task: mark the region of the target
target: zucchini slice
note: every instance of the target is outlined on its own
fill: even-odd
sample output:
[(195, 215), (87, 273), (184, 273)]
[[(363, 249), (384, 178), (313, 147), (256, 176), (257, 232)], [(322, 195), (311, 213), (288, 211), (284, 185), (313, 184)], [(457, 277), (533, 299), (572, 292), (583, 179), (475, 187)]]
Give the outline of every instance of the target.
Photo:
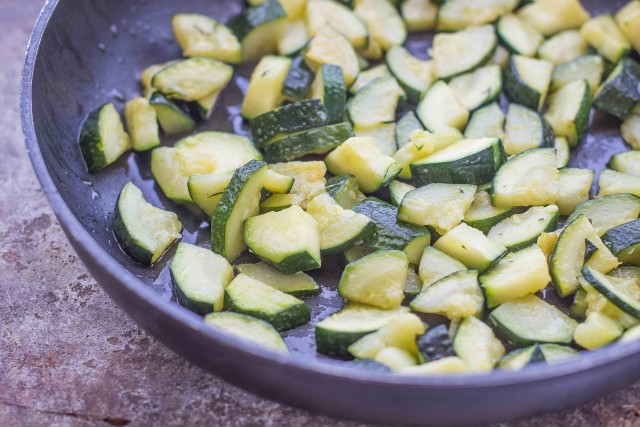
[(565, 360), (574, 356), (578, 354), (578, 351), (570, 347), (556, 344), (540, 344), (539, 347), (544, 356), (546, 362), (550, 364), (559, 362)]
[[(402, 166), (402, 170), (398, 177), (405, 179), (412, 179), (411, 164), (418, 162), (426, 158), (435, 151), (443, 150), (461, 140), (462, 136), (458, 130), (451, 128), (446, 129), (436, 133), (418, 130), (412, 132), (409, 137), (410, 141), (397, 150), (393, 156), (396, 161)], [(425, 167), (421, 167), (422, 172)]]
[(479, 372), (488, 372), (492, 370), (496, 364), (504, 355), (506, 351), (504, 346), (496, 336), (491, 328), (480, 320), (474, 317), (467, 317), (462, 321), (457, 330), (453, 344), (456, 353), (466, 364), (472, 371)]
[(350, 42), (339, 32), (331, 26), (327, 25), (320, 29), (317, 33), (311, 40), (306, 50), (304, 55), (308, 65), (316, 73), (319, 69), (321, 64), (331, 64), (339, 66), (342, 70), (345, 82), (347, 87), (351, 86), (357, 77), (360, 71), (359, 61), (356, 53)]
[(504, 147), (506, 154), (511, 155), (519, 154), (529, 149), (538, 148), (554, 147), (555, 140), (553, 130), (550, 124), (540, 115), (535, 111), (523, 106), (514, 103), (510, 104), (507, 112), (504, 141)]
[(353, 98), (349, 101), (347, 109), (352, 123), (358, 126), (371, 126), (381, 123), (394, 121), (396, 116), (396, 111), (401, 100), (406, 97), (404, 91), (393, 77), (387, 76), (376, 79), (357, 92)]
[(615, 320), (599, 312), (590, 312), (585, 321), (577, 326), (574, 333), (575, 343), (591, 351), (609, 344), (615, 341), (623, 335), (624, 330)]
[(551, 87), (552, 92), (557, 90), (568, 84), (577, 80), (586, 80), (589, 84), (591, 95), (595, 94), (601, 83), (604, 71), (604, 60), (598, 55), (590, 55), (580, 57), (566, 63), (557, 65), (554, 69), (552, 76)]
[(622, 343), (632, 342), (637, 340), (640, 339), (640, 326), (637, 325), (625, 331), (625, 332), (620, 339), (619, 342)]
[(508, 208), (500, 208), (494, 207), (491, 203), (491, 195), (486, 191), (477, 191), (474, 197), (474, 200), (471, 206), (464, 214), (464, 223), (481, 231), (486, 234), (495, 226), (502, 221), (516, 214), (521, 213), (523, 208), (516, 207)]
[(369, 33), (365, 24), (351, 9), (340, 3), (332, 0), (309, 0), (307, 3), (306, 22), (311, 36), (315, 36), (320, 29), (326, 25), (330, 25), (339, 30), (349, 41), (355, 49), (361, 49), (366, 47)]
[(580, 215), (584, 215), (597, 231), (597, 235), (602, 235), (609, 229), (637, 219), (640, 214), (640, 198), (631, 194), (624, 193), (599, 197), (579, 204), (567, 220), (567, 224), (572, 222)]
[(222, 311), (224, 300), (225, 289), (234, 278), (233, 268), (225, 258), (206, 249), (186, 243), (180, 243), (170, 265), (170, 269), (174, 284), (173, 291), (179, 303), (190, 310), (203, 315), (216, 311)]
[[(407, 37), (407, 28), (394, 2), (390, 0), (358, 0), (355, 6), (354, 11), (365, 23), (371, 37), (384, 51), (388, 51), (392, 46), (399, 46), (403, 45)], [(334, 19), (332, 16), (332, 24)]]
[(632, 174), (624, 173), (606, 169), (600, 174), (599, 185), (600, 189), (598, 197), (603, 196), (617, 194), (628, 193), (640, 197), (640, 177)]
[(500, 107), (497, 103), (493, 102), (473, 112), (466, 127), (464, 134), (465, 138), (469, 139), (488, 138), (504, 138), (504, 133), (503, 129), (505, 121), (505, 116)]
[(149, 66), (143, 70), (140, 77), (140, 82), (143, 90), (143, 94), (148, 100), (155, 91), (151, 83), (154, 75), (161, 70), (179, 61), (180, 60), (173, 60), (162, 64), (154, 64)]
[(368, 137), (353, 137), (348, 139), (326, 157), (324, 161), (329, 171), (334, 175), (352, 174), (356, 179), (361, 190), (366, 193), (371, 193), (386, 185), (392, 180), (401, 172), (402, 168), (393, 158), (386, 155), (380, 150), (372, 138)]
[(482, 232), (463, 223), (454, 228), (439, 239), (433, 246), (437, 249), (461, 261), (469, 268), (476, 270), (481, 274), (496, 265), (507, 253), (507, 249), (486, 237)]
[(265, 154), (265, 158), (270, 162), (281, 162), (293, 160), (311, 154), (321, 152), (335, 148), (354, 135), (354, 131), (349, 123), (341, 123), (333, 125), (325, 126), (294, 133), (266, 144), (264, 148)]
[(587, 300), (588, 294), (582, 287), (579, 287), (574, 295), (574, 296), (570, 310), (572, 317), (579, 319), (584, 319), (586, 318), (589, 305)]
[(396, 143), (398, 148), (400, 149), (411, 141), (410, 137), (413, 132), (417, 130), (424, 130), (424, 128), (414, 112), (410, 111), (403, 116), (396, 124)]
[(182, 108), (159, 92), (154, 92), (151, 96), (149, 102), (154, 108), (161, 128), (165, 133), (170, 135), (190, 132), (194, 130), (196, 126), (195, 120)]
[(364, 195), (360, 192), (357, 181), (353, 175), (341, 175), (330, 178), (327, 182), (325, 188), (326, 193), (335, 199), (339, 206), (340, 206), (344, 209), (351, 209), (360, 201), (364, 200)]
[(484, 303), (484, 298), (481, 290), (478, 284), (478, 272), (473, 270), (462, 270), (445, 277), (428, 287), (423, 289), (421, 293), (411, 301), (410, 307), (414, 312), (437, 314), (447, 317), (449, 319), (456, 319), (473, 316), (481, 316), (483, 311)]
[(419, 276), (414, 270), (414, 268), (410, 266), (408, 270), (407, 276), (404, 287), (403, 291), (405, 299), (414, 297), (421, 291), (422, 287), (422, 282)]
[(404, 313), (393, 319), (386, 325), (375, 332), (367, 335), (356, 342), (349, 347), (349, 351), (355, 358), (375, 358), (380, 351), (389, 347), (399, 348), (409, 352), (416, 357), (419, 353), (416, 343), (416, 338), (424, 333), (426, 329), (425, 325), (417, 315), (410, 313)]
[(547, 94), (553, 70), (553, 64), (548, 61), (516, 55), (512, 55), (504, 76), (504, 89), (506, 94), (510, 101), (517, 103), (537, 111), (541, 110), (544, 104)]
[(598, 109), (614, 116), (622, 120), (629, 114), (640, 100), (640, 64), (630, 58), (624, 58), (617, 65), (596, 93), (594, 99), (594, 106)]
[[(640, 266), (640, 220), (635, 220), (609, 229), (602, 237), (603, 241), (616, 257), (624, 264)], [(640, 318), (640, 310), (636, 316)]]
[(464, 107), (471, 111), (475, 110), (485, 105), (494, 101), (499, 95), (502, 89), (502, 73), (499, 65), (487, 65), (468, 73), (456, 76), (449, 82), (449, 86), (456, 97)]
[(550, 36), (563, 30), (580, 28), (590, 17), (589, 12), (584, 9), (579, 0), (547, 0), (537, 1), (537, 0), (522, 7), (518, 12), (519, 17), (530, 24), (545, 36)]
[(474, 0), (449, 0), (442, 3), (438, 14), (437, 25), (437, 31), (452, 31), (464, 29), (469, 27), (487, 24), (491, 23), (500, 17), (509, 13), (515, 9), (519, 2), (516, 0), (488, 0), (479, 2)]
[(516, 252), (511, 252), (501, 259), (495, 268), (482, 275), (479, 279), (484, 291), (488, 307), (491, 309), (504, 303), (527, 295), (536, 293), (542, 290), (551, 282), (546, 255), (542, 251), (536, 243)]
[(291, 194), (274, 194), (258, 204), (259, 206), (259, 213), (264, 214), (270, 212), (275, 212), (283, 210), (289, 208), (295, 204), (295, 195)]
[(388, 68), (407, 94), (408, 98), (414, 102), (418, 102), (434, 81), (433, 65), (431, 61), (427, 61), (421, 60), (412, 55), (408, 50), (401, 46), (392, 46), (386, 54), (385, 60)]
[(498, 22), (496, 27), (498, 36), (500, 40), (509, 50), (515, 54), (530, 57), (536, 56), (538, 48), (544, 40), (544, 36), (538, 32), (535, 28), (515, 15), (510, 14), (502, 17)]
[(254, 264), (242, 264), (235, 267), (238, 272), (268, 285), (278, 290), (297, 297), (318, 295), (321, 291), (320, 287), (313, 278), (303, 272), (299, 272), (289, 275), (287, 275), (262, 262)]
[(408, 312), (407, 307), (401, 307), (391, 310), (383, 310), (363, 304), (347, 303), (342, 309), (319, 322), (315, 328), (315, 339), (318, 353), (329, 356), (340, 357), (349, 356), (348, 347), (363, 337), (378, 330), (396, 318)]
[(472, 71), (488, 62), (494, 54), (497, 44), (497, 38), (494, 27), (488, 24), (483, 26), (473, 27), (453, 33), (439, 33), (434, 37), (432, 51), (433, 62), (436, 75), (441, 79), (448, 79), (452, 77)]
[(295, 181), (294, 177), (290, 177), (282, 174), (280, 174), (270, 169), (267, 172), (267, 176), (264, 183), (264, 189), (272, 193), (277, 194), (288, 194), (291, 190)]
[(640, 317), (640, 285), (637, 283), (624, 281), (626, 280), (605, 275), (586, 266), (582, 271), (583, 278), (607, 299), (622, 311), (636, 318)]
[(531, 245), (536, 243), (542, 233), (555, 230), (559, 217), (559, 208), (553, 204), (545, 207), (533, 207), (521, 214), (517, 214), (505, 219), (492, 228), (487, 235), (491, 240), (505, 247), (511, 251), (518, 251)]
[(559, 170), (566, 167), (569, 165), (571, 153), (570, 152), (570, 147), (568, 142), (566, 138), (562, 137), (558, 137), (554, 139), (554, 146), (556, 150), (557, 166)]
[(615, 20), (620, 30), (632, 44), (636, 51), (640, 51), (640, 3), (634, 0), (627, 3), (626, 5), (619, 9), (615, 16)]
[(561, 136), (566, 137), (570, 145), (574, 147), (580, 142), (587, 133), (589, 121), (591, 104), (591, 95), (589, 85), (586, 80), (581, 80), (572, 82), (562, 87), (556, 92), (552, 94), (549, 100), (549, 108), (545, 115), (546, 120), (550, 123), (556, 136)]
[(557, 168), (557, 161), (554, 148), (538, 148), (525, 151), (513, 157), (506, 162), (495, 175), (492, 187), (492, 204), (497, 207), (530, 206), (543, 206), (553, 204), (557, 201), (559, 193), (559, 172)]
[(468, 373), (470, 370), (464, 361), (458, 357), (447, 357), (435, 361), (422, 364), (415, 366), (409, 366), (401, 368), (398, 371), (394, 372), (401, 375), (424, 376), (433, 376), (459, 374)]
[(310, 38), (305, 21), (302, 19), (298, 19), (293, 21), (287, 22), (277, 43), (277, 50), (280, 55), (291, 57), (300, 54), (307, 44)]
[(416, 357), (409, 352), (403, 349), (395, 347), (386, 347), (378, 353), (374, 360), (379, 363), (388, 367), (392, 372), (414, 367), (417, 363)]
[(259, 60), (263, 56), (275, 53), (277, 49), (277, 43), (281, 33), (287, 21), (287, 14), (279, 0), (268, 0), (254, 7), (247, 8), (238, 15), (232, 18), (228, 26), (241, 43), (242, 51), (242, 62), (251, 62)]
[(284, 99), (282, 92), (283, 85), (291, 67), (291, 59), (282, 57), (272, 56), (264, 56), (259, 62), (253, 72), (243, 101), (241, 113), (243, 117), (250, 120), (269, 112), (277, 108), (283, 103)]
[(324, 191), (326, 182), (325, 175), (327, 171), (325, 164), (321, 161), (295, 161), (293, 162), (270, 164), (268, 168), (280, 174), (294, 178), (294, 184), (289, 192), (294, 196), (293, 203), (299, 205), (304, 209), (313, 198)]
[(628, 151), (620, 153), (613, 156), (609, 162), (608, 167), (618, 172), (628, 173), (633, 175), (640, 176), (640, 151)]
[(253, 317), (231, 312), (210, 313), (204, 319), (206, 324), (212, 327), (243, 340), (247, 341), (269, 350), (281, 353), (288, 354), (288, 349), (284, 341), (278, 332), (268, 323), (264, 321)]
[(616, 64), (622, 57), (627, 55), (631, 49), (631, 44), (619, 28), (612, 16), (604, 14), (593, 18), (586, 22), (581, 28), (580, 33), (584, 39), (611, 63)]
[(563, 313), (558, 308), (531, 294), (505, 303), (492, 312), (489, 317), (489, 324), (495, 328), (496, 332), (506, 340), (512, 347), (520, 348), (532, 345), (536, 343), (545, 343), (568, 344), (572, 342), (577, 322)]
[(416, 340), (416, 344), (424, 361), (431, 362), (456, 356), (453, 346), (453, 342), (450, 336), (446, 325), (442, 324), (429, 329)]
[(185, 59), (177, 62), (162, 69), (153, 76), (151, 83), (153, 87), (165, 95), (171, 98), (187, 101), (194, 101), (205, 97), (221, 90), (227, 86), (233, 75), (233, 69), (232, 67), (214, 59), (199, 57)]
[(412, 32), (419, 31), (433, 30), (436, 25), (438, 10), (438, 5), (430, 0), (405, 0), (401, 2), (400, 8), (401, 14), (406, 24), (408, 31)]
[(175, 14), (172, 19), (172, 27), (176, 40), (180, 46), (185, 57), (205, 57), (229, 63), (235, 64), (241, 62), (241, 45), (237, 38), (229, 28), (213, 19), (207, 16), (200, 14)]
[(283, 84), (282, 91), (281, 91), (285, 98), (293, 102), (303, 101), (307, 96), (314, 80), (314, 74), (310, 69), (302, 56), (297, 56), (292, 60), (291, 65)]
[(630, 145), (633, 150), (640, 150), (640, 107), (636, 106), (623, 121), (620, 130), (623, 138), (625, 142)]
[(378, 147), (385, 155), (394, 156), (398, 149), (396, 141), (396, 123), (390, 122), (392, 123), (380, 123), (376, 125), (355, 126), (354, 131), (356, 137), (368, 137), (372, 138)]
[(535, 345), (526, 348), (515, 350), (507, 354), (498, 361), (497, 368), (505, 370), (518, 371), (528, 367), (533, 363), (546, 362), (546, 361), (539, 344), (534, 344)]
[(345, 111), (347, 95), (347, 91), (345, 81), (340, 66), (329, 64), (322, 64), (319, 68), (313, 84), (311, 88), (311, 97), (320, 99), (328, 115), (328, 124), (333, 124), (340, 123), (345, 121)]
[(416, 114), (426, 129), (432, 132), (438, 132), (449, 128), (453, 128), (462, 131), (467, 124), (469, 117), (469, 112), (457, 99), (451, 88), (444, 81), (438, 81), (427, 92), (417, 107)]
[(182, 226), (176, 214), (162, 210), (148, 203), (139, 188), (129, 181), (120, 192), (114, 214), (113, 227), (115, 236), (124, 250), (136, 260), (146, 265), (150, 265), (156, 262), (176, 239), (181, 238)]
[(389, 70), (386, 64), (380, 64), (365, 70), (361, 71), (356, 80), (349, 89), (349, 94), (354, 95), (363, 88), (371, 82), (381, 77), (385, 77), (391, 75)]
[(311, 320), (310, 309), (304, 302), (293, 296), (278, 290), (268, 285), (243, 274), (239, 274), (227, 287), (225, 293), (225, 303), (229, 311), (251, 316), (265, 321), (271, 324), (276, 330), (281, 331), (291, 329), (303, 325)]
[(89, 172), (95, 172), (109, 165), (117, 160), (120, 156), (131, 148), (131, 144), (129, 136), (125, 131), (120, 117), (113, 104), (106, 104), (91, 112), (83, 124), (79, 140), (80, 147)]
[(211, 94), (194, 102), (195, 109), (202, 120), (209, 120), (216, 106), (221, 94), (222, 90), (220, 91), (214, 92)]
[(146, 98), (138, 97), (126, 103), (124, 115), (126, 124), (129, 132), (130, 140), (134, 150), (139, 151), (146, 151), (156, 147), (160, 144), (159, 131), (156, 111), (154, 107), (150, 105)]
[(219, 174), (214, 173), (205, 175), (194, 175), (189, 178), (187, 184), (189, 194), (192, 200), (205, 214), (209, 219), (214, 214), (217, 205), (221, 199), (224, 191), (233, 177), (233, 173)]
[(589, 196), (594, 178), (594, 171), (588, 169), (568, 168), (560, 169), (559, 194), (557, 205), (560, 210), (560, 215), (566, 216), (571, 215), (575, 208), (580, 204), (589, 200)]
[(588, 45), (581, 35), (579, 31), (573, 30), (569, 30), (558, 33), (541, 44), (538, 50), (538, 55), (540, 59), (548, 61), (555, 65), (559, 65), (576, 59), (586, 54), (588, 50)]
[(463, 263), (431, 246), (427, 246), (424, 250), (419, 266), (419, 275), (423, 283), (423, 290), (431, 286), (445, 277), (460, 271), (466, 270), (467, 268)]
[[(248, 218), (245, 222), (243, 235), (244, 241), (251, 251), (268, 264), (287, 274), (320, 268), (321, 264), (320, 251), (320, 235), (319, 226), (313, 218), (298, 206), (291, 207), (277, 212), (272, 212)], [(293, 240), (291, 236), (297, 236)]]
[(392, 204), (399, 207), (407, 193), (416, 189), (416, 187), (412, 185), (396, 180), (395, 180), (390, 183), (389, 187), (390, 197)]
[(317, 196), (311, 201), (307, 207), (307, 213), (313, 217), (318, 224), (320, 233), (320, 248), (323, 253), (341, 253), (357, 245), (363, 244), (375, 231), (375, 225), (367, 216), (342, 208), (329, 194), (322, 194)]

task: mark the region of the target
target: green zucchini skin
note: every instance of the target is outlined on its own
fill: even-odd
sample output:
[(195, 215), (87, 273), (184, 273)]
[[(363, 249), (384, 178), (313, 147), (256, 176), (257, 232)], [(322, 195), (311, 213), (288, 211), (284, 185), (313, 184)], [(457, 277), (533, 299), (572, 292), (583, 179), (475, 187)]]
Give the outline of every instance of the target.
[(261, 26), (279, 19), (286, 18), (286, 12), (278, 0), (267, 0), (266, 2), (254, 7), (247, 8), (241, 13), (232, 18), (228, 25), (229, 28), (241, 42), (257, 28)]
[(318, 353), (333, 357), (346, 357), (350, 356), (348, 349), (355, 342), (374, 331), (360, 332), (339, 332), (328, 330), (321, 328), (316, 328), (315, 333), (316, 345)]
[(605, 244), (618, 259), (625, 264), (640, 266), (640, 220), (635, 220), (610, 229), (601, 237)]
[(345, 113), (347, 98), (347, 89), (341, 67), (331, 64), (322, 64), (320, 72), (322, 76), (324, 88), (324, 96), (323, 103), (328, 115), (328, 124), (335, 124), (345, 121)]
[(269, 314), (259, 310), (252, 310), (240, 309), (235, 303), (228, 293), (225, 293), (225, 306), (228, 311), (235, 312), (257, 318), (265, 321), (272, 325), (277, 331), (282, 331), (294, 328), (304, 324), (311, 320), (310, 310), (308, 306), (303, 303), (294, 305), (274, 315)]
[(585, 266), (581, 272), (585, 280), (599, 292), (608, 300), (623, 311), (637, 318), (640, 317), (640, 303), (632, 299), (629, 299), (629, 296), (623, 293), (620, 296), (614, 286), (607, 286), (606, 280), (606, 276), (602, 275), (604, 277), (600, 280), (595, 276), (599, 273), (594, 273), (590, 268)]
[(309, 129), (326, 125), (328, 122), (328, 115), (321, 101), (317, 99), (312, 99), (286, 105), (252, 119), (250, 125), (255, 142), (258, 146), (262, 146), (272, 139), (280, 134), (286, 134)]
[(356, 179), (353, 175), (341, 175), (330, 178), (325, 185), (325, 190), (330, 196), (334, 198), (339, 205), (345, 209), (351, 209), (358, 203), (358, 199), (362, 194), (359, 189)]
[(195, 120), (177, 103), (169, 99), (159, 92), (154, 92), (151, 96), (149, 103), (154, 106), (160, 126), (165, 133), (170, 134), (174, 134), (190, 132), (194, 130), (196, 126)]
[(626, 58), (620, 61), (609, 77), (603, 84), (595, 96), (594, 101), (594, 106), (598, 109), (614, 116), (622, 120), (630, 113), (633, 108), (640, 100), (640, 64), (630, 58)]
[(304, 100), (309, 92), (315, 76), (302, 56), (298, 56), (292, 60), (291, 67), (283, 83), (282, 94), (294, 102), (298, 102)]
[(271, 163), (289, 161), (320, 151), (331, 149), (337, 147), (354, 135), (353, 129), (350, 124), (346, 122), (308, 130), (292, 135), (267, 144), (264, 148), (267, 161)]
[(503, 74), (503, 89), (509, 100), (514, 103), (522, 105), (535, 111), (539, 110), (540, 99), (542, 95), (534, 89), (528, 86), (521, 78), (514, 61), (510, 60), (508, 65)]
[(152, 263), (153, 252), (150, 251), (144, 248), (140, 245), (138, 243), (129, 232), (123, 220), (119, 207), (119, 203), (116, 203), (114, 214), (113, 227), (114, 233), (119, 243), (132, 258), (145, 265), (151, 265)]
[(101, 143), (100, 129), (99, 125), (101, 112), (108, 104), (104, 104), (89, 114), (82, 127), (80, 138), (80, 147), (84, 158), (88, 168), (89, 172), (94, 172), (106, 166), (107, 166), (107, 161), (104, 153), (100, 147)]

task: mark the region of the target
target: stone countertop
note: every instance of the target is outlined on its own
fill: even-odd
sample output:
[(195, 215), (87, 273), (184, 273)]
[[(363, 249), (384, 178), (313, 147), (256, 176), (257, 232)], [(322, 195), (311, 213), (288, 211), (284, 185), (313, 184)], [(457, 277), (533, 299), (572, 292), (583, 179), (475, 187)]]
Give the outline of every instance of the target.
[[(253, 396), (216, 378), (187, 363), (147, 335), (116, 306), (89, 275), (62, 232), (33, 173), (25, 150), (20, 124), (18, 87), (25, 48), (42, 1), (0, 0), (0, 28), (4, 29), (0, 52), (3, 64), (0, 68), (0, 104), (4, 109), (0, 119), (0, 287), (0, 425), (7, 425), (148, 425), (355, 425), (314, 415)], [(517, 426), (573, 426), (598, 425), (623, 426), (640, 425), (640, 383), (576, 409), (513, 424)]]

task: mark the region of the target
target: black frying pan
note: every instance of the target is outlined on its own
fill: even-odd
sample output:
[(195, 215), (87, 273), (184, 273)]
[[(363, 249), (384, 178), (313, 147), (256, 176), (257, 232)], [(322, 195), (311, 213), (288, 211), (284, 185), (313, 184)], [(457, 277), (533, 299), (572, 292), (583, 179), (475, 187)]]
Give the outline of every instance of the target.
[[(106, 170), (89, 176), (77, 145), (78, 129), (89, 111), (106, 102), (114, 102), (118, 108), (139, 93), (137, 78), (143, 67), (179, 57), (180, 52), (171, 35), (170, 17), (177, 12), (202, 12), (223, 21), (241, 9), (243, 2), (231, 0), (54, 0), (47, 3), (37, 23), (30, 43), (22, 80), (22, 117), (27, 146), (36, 172), (60, 222), (83, 262), (112, 298), (140, 325), (176, 352), (206, 370), (251, 392), (314, 412), (375, 423), (434, 424), (482, 423), (511, 420), (571, 407), (629, 384), (640, 377), (640, 342), (615, 346), (553, 366), (535, 366), (518, 373), (497, 372), (490, 375), (423, 378), (404, 377), (346, 368), (341, 363), (316, 357), (311, 326), (289, 333), (286, 339), (293, 353), (290, 357), (270, 353), (223, 335), (203, 325), (202, 319), (172, 302), (170, 280), (166, 267), (171, 252), (152, 268), (143, 268), (121, 251), (112, 234), (111, 217), (118, 192), (127, 181), (132, 179), (152, 202), (176, 211), (185, 226), (184, 241), (207, 245), (208, 230), (201, 220), (164, 198), (150, 176), (148, 154), (128, 154)], [(611, 155), (624, 150), (616, 122), (595, 113), (591, 134), (572, 157), (572, 165), (602, 169)], [(332, 267), (317, 278), (325, 289), (323, 295), (309, 299), (315, 322), (341, 306), (335, 288), (340, 271), (335, 260), (326, 260)], [(242, 132), (242, 122), (237, 116), (240, 94), (236, 84), (226, 90), (215, 117), (204, 127)], [(625, 1), (583, 0), (593, 13), (617, 10)], [(410, 47), (417, 55), (425, 57), (430, 38), (424, 35), (411, 37)], [(235, 83), (241, 84), (249, 69), (240, 69)]]

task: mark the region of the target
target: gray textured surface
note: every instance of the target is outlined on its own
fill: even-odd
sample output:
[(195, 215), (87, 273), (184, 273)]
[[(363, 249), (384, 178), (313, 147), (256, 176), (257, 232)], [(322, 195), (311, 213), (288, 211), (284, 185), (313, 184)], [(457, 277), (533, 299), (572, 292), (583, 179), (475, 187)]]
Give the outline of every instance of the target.
[[(31, 170), (20, 131), (18, 105), (18, 84), (26, 43), (40, 5), (38, 1), (16, 3), (12, 0), (0, 0), (0, 26), (3, 30), (3, 39), (0, 45), (0, 104), (3, 108), (0, 120), (0, 278), (0, 425), (93, 425), (102, 423), (120, 425), (130, 421), (132, 425), (350, 425), (289, 408), (248, 394), (213, 377), (182, 360), (144, 333), (119, 310), (87, 273), (60, 229)], [(640, 425), (640, 383), (580, 408), (515, 424), (521, 426)]]

